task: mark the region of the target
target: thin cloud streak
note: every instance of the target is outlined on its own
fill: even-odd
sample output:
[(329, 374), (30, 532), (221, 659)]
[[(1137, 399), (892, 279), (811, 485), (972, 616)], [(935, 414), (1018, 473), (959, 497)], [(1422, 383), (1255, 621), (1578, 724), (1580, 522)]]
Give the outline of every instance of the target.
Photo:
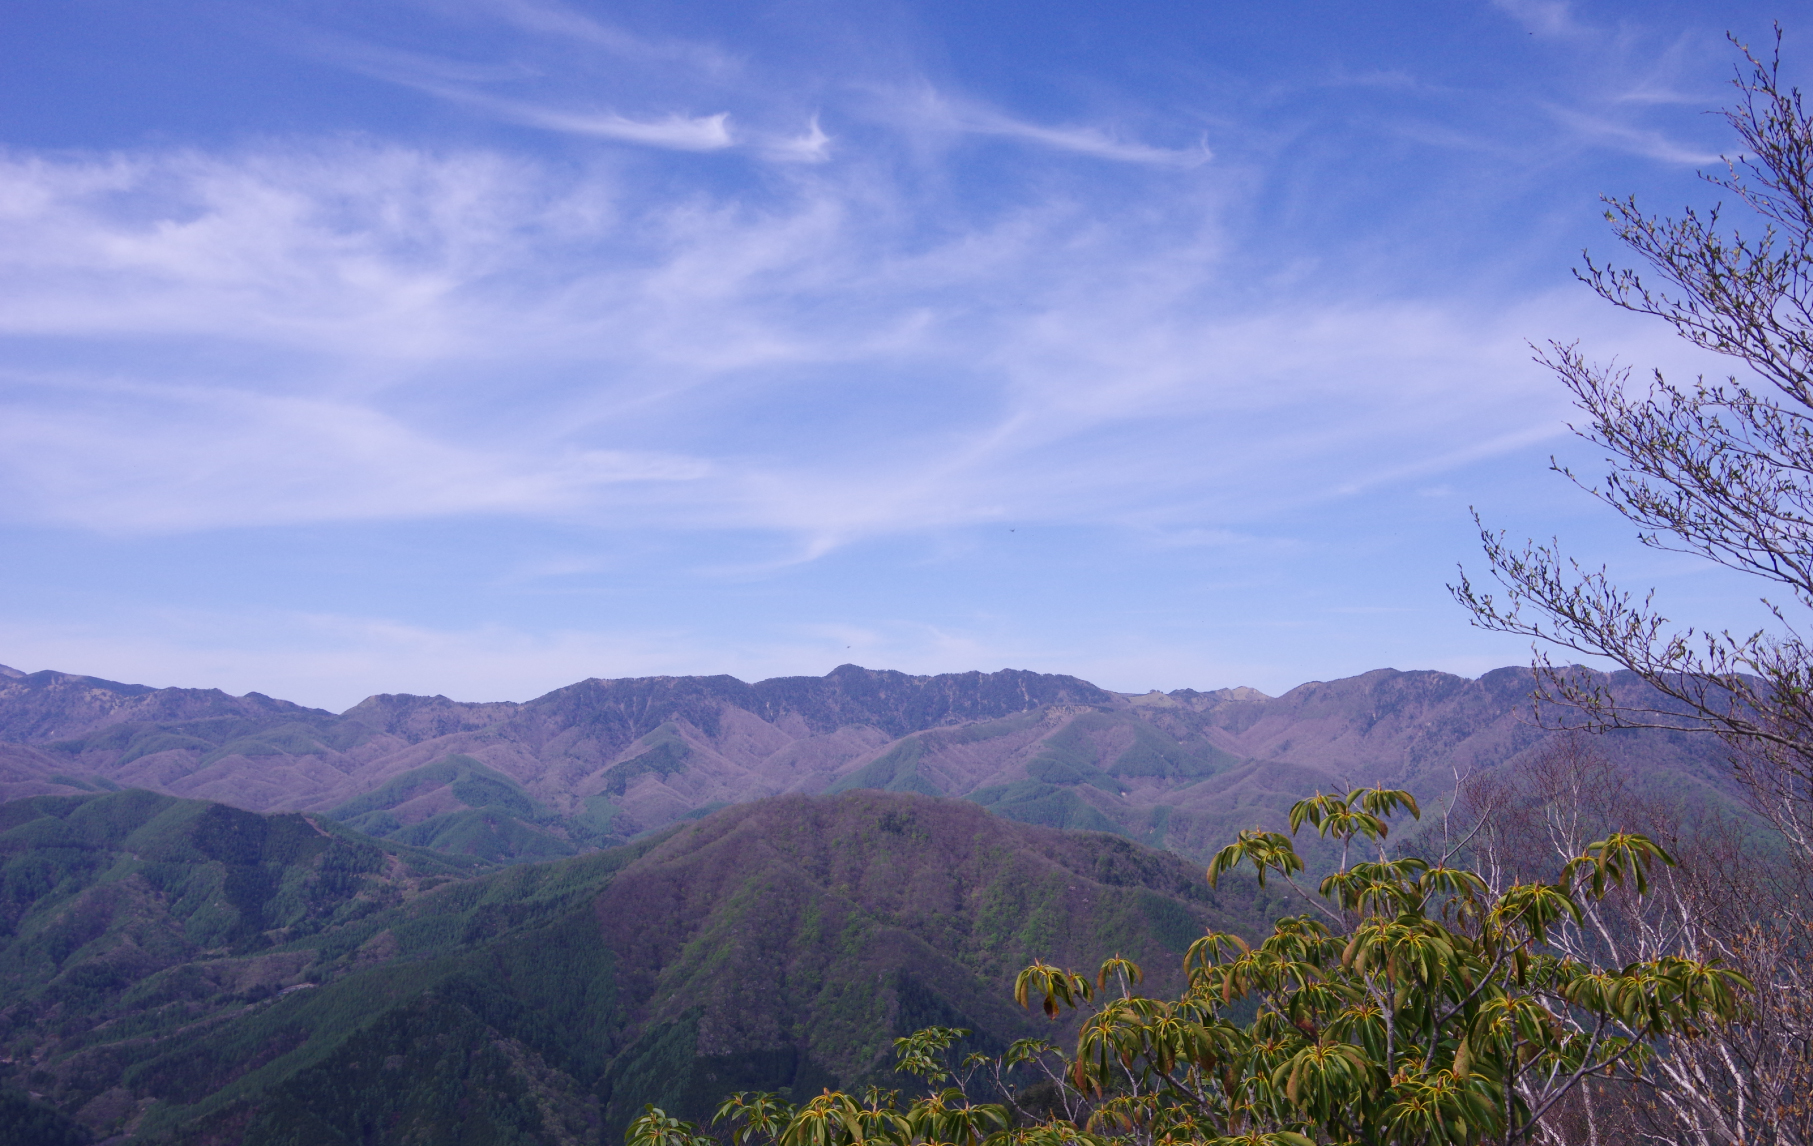
[(1631, 154), (1672, 164), (1699, 166), (1718, 162), (1721, 157), (1716, 153), (1694, 148), (1671, 139), (1659, 131), (1632, 126), (1604, 117), (1550, 104), (1543, 109), (1558, 122), (1566, 126), (1576, 135)]
[(972, 109), (953, 116), (951, 122), (956, 130), (977, 135), (991, 135), (1026, 141), (1057, 150), (1110, 161), (1189, 167), (1208, 162), (1214, 157), (1205, 144), (1193, 149), (1167, 149), (1116, 139), (1099, 129), (1091, 127), (1049, 127), (1026, 122), (995, 112)]
[[(683, 151), (710, 151), (731, 147), (736, 141), (728, 127), (729, 112), (695, 116), (674, 111), (657, 117), (635, 118), (608, 109), (561, 106), (535, 100), (499, 95), (473, 85), (484, 83), (520, 82), (536, 78), (536, 72), (528, 67), (472, 64), (306, 30), (300, 36), (315, 57), (369, 77), (459, 104), (500, 120), (561, 133)], [(511, 9), (540, 10), (540, 5), (512, 5)], [(537, 30), (549, 31), (552, 25), (536, 24)], [(569, 13), (570, 19), (591, 23)]]
[[(108, 530), (176, 531), (287, 522), (505, 513), (589, 522), (603, 528), (771, 530), (797, 539), (796, 560), (814, 560), (855, 539), (1003, 521), (1164, 523), (1202, 515), (1223, 526), (1370, 485), (1438, 472), (1558, 431), (1562, 403), (1547, 379), (1523, 361), (1527, 335), (1581, 329), (1578, 304), (1542, 298), (1485, 317), (1462, 304), (1255, 297), (1230, 290), (1213, 227), (1186, 243), (1169, 217), (1076, 230), (1074, 209), (1042, 203), (899, 255), (912, 203), (874, 212), (875, 189), (859, 179), (810, 179), (787, 201), (760, 212), (729, 203), (652, 204), (611, 183), (480, 153), (447, 156), (346, 146), (232, 155), (17, 161), (0, 170), (1, 331), (76, 340), (95, 366), (11, 374), (0, 473), (15, 518)], [(219, 343), (239, 344), (259, 368), (154, 374), (137, 363), (146, 345), (167, 344), (182, 362)], [(591, 378), (526, 407), (510, 394), (543, 378)], [(793, 413), (750, 434), (750, 415), (775, 408)], [(163, 188), (166, 209), (149, 213), (136, 188)], [(1204, 204), (1188, 195), (1168, 209), (1200, 217)], [(878, 423), (871, 402), (898, 409)]]
[(474, 0), (470, 8), (491, 14), (516, 27), (561, 41), (574, 41), (603, 50), (621, 58), (685, 66), (703, 74), (718, 75), (736, 69), (736, 57), (713, 44), (669, 37), (655, 38), (639, 36), (562, 4), (538, 0)]
[(111, 533), (184, 532), (249, 524), (247, 495), (260, 507), (257, 524), (271, 527), (307, 522), (407, 518), (476, 513), (544, 515), (586, 507), (599, 487), (624, 483), (697, 481), (711, 472), (705, 461), (658, 453), (567, 448), (550, 453), (510, 452), (440, 441), (379, 411), (337, 402), (168, 386), (55, 387), (64, 402), (43, 402), (46, 386), (24, 387), (0, 377), (0, 450), (7, 458), (0, 480), (14, 508), (11, 520), (50, 522)]
[(635, 120), (610, 112), (546, 108), (469, 93), (447, 94), (504, 118), (530, 126), (579, 135), (610, 139), (678, 150), (709, 151), (731, 147), (736, 141), (728, 127), (729, 113), (701, 116), (672, 115), (656, 120)]
[(1194, 148), (1180, 149), (1158, 147), (1122, 139), (1102, 128), (1090, 125), (1050, 126), (1015, 117), (975, 100), (964, 99), (939, 90), (922, 80), (916, 88), (894, 91), (876, 90), (881, 116), (913, 132), (1005, 138), (1052, 150), (1106, 161), (1141, 165), (1188, 168), (1199, 166), (1214, 158), (1205, 141)]

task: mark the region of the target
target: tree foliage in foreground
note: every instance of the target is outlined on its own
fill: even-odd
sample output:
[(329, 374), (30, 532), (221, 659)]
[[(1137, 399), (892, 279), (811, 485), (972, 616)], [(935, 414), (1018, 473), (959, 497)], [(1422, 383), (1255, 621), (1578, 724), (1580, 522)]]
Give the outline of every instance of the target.
[[(1551, 940), (1609, 894), (1643, 896), (1672, 857), (1643, 834), (1612, 833), (1569, 859), (1554, 880), (1491, 886), (1473, 870), (1387, 852), (1388, 820), (1419, 809), (1406, 792), (1372, 788), (1302, 800), (1290, 810), (1291, 834), (1249, 830), (1215, 856), (1210, 883), (1243, 866), (1295, 885), (1303, 866), (1292, 837), (1309, 828), (1341, 845), (1343, 865), (1320, 883), (1316, 914), (1282, 918), (1257, 946), (1225, 933), (1205, 933), (1184, 957), (1186, 989), (1174, 1000), (1140, 994), (1141, 968), (1115, 955), (1092, 976), (1035, 961), (1015, 981), (1015, 1000), (1056, 1020), (1074, 1011), (1081, 1024), (1071, 1052), (1042, 1040), (1020, 1040), (999, 1057), (972, 1055), (952, 1067), (949, 1050), (967, 1031), (934, 1027), (895, 1041), (900, 1067), (932, 1092), (904, 1102), (899, 1091), (826, 1092), (796, 1106), (773, 1094), (737, 1094), (723, 1104), (714, 1123), (734, 1146), (853, 1146), (867, 1142), (967, 1146), (1164, 1146), (1193, 1142), (1219, 1146), (1428, 1146), (1526, 1141), (1543, 1116), (1584, 1080), (1637, 1077), (1672, 1043), (1737, 1014), (1750, 982), (1716, 960), (1666, 956), (1610, 967), (1563, 953)], [(628, 1130), (627, 1146), (704, 1146), (715, 1139), (651, 1106)], [(1228, 1016), (1257, 1009), (1244, 1026)]]

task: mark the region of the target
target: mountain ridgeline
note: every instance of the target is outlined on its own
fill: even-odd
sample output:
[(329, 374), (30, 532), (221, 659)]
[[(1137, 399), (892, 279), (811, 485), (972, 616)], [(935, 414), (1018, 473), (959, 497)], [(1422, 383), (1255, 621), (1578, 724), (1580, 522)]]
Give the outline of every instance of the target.
[[(62, 673), (0, 670), (0, 798), (142, 789), (265, 812), (314, 811), (378, 839), (489, 861), (536, 861), (613, 847), (725, 806), (773, 796), (875, 789), (964, 798), (1019, 822), (1107, 831), (1198, 859), (1255, 820), (1276, 824), (1290, 802), (1310, 791), (1385, 782), (1433, 799), (1452, 789), (1457, 773), (1499, 766), (1541, 749), (1550, 735), (1530, 720), (1528, 669), (1501, 669), (1474, 680), (1439, 673), (1380, 670), (1344, 680), (1306, 684), (1276, 699), (1246, 688), (1130, 695), (1110, 692), (1075, 677), (1018, 671), (917, 676), (845, 665), (822, 677), (777, 678), (749, 684), (728, 676), (585, 680), (524, 703), (464, 703), (443, 698), (380, 694), (338, 715), (254, 694), (130, 685)], [(1719, 791), (1725, 769), (1715, 745), (1676, 734), (1628, 733), (1604, 739), (1608, 752), (1672, 785)], [(1614, 691), (1639, 688), (1627, 677), (1612, 677)]]

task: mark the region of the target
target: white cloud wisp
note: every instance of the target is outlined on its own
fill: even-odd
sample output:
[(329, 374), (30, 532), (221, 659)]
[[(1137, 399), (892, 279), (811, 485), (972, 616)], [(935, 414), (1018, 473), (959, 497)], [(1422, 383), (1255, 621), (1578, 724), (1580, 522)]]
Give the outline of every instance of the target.
[(1486, 318), (1464, 303), (1273, 297), (1230, 289), (1228, 264), (1196, 192), (1122, 225), (1082, 224), (1083, 208), (1052, 201), (929, 238), (915, 229), (913, 203), (881, 197), (860, 170), (807, 179), (764, 208), (706, 198), (653, 202), (607, 177), (482, 153), (444, 154), (343, 144), (221, 155), (14, 158), (0, 167), (0, 334), (15, 365), (0, 377), (8, 517), (110, 530), (151, 530), (476, 513), (550, 515), (602, 525), (781, 531), (815, 554), (853, 538), (998, 521), (1160, 521), (1205, 513), (1224, 524), (1559, 433), (1560, 401), (1521, 349), (1532, 332), (1581, 329), (1580, 306), (1540, 296)]

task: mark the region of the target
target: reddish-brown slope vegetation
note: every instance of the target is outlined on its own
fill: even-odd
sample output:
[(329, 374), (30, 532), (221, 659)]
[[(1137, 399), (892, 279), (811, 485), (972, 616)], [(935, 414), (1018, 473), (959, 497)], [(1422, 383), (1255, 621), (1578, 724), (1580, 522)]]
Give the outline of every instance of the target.
[[(1540, 747), (1549, 734), (1530, 719), (1528, 670), (1505, 668), (1473, 680), (1442, 673), (1380, 670), (1344, 680), (1309, 683), (1275, 699), (1248, 689), (1120, 696), (1071, 677), (1011, 671), (923, 677), (844, 666), (821, 678), (781, 678), (749, 684), (724, 676), (584, 681), (525, 703), (461, 703), (443, 697), (375, 696), (338, 716), (251, 694), (241, 699), (206, 690), (148, 689), (47, 672), (0, 679), (0, 736), (39, 750), (14, 770), (38, 792), (59, 774), (77, 785), (137, 787), (264, 810), (323, 810), (380, 837), (500, 858), (542, 856), (611, 843), (722, 806), (774, 795), (874, 788), (970, 798), (1005, 816), (1049, 825), (1097, 828), (1198, 855), (1237, 828), (1278, 819), (1291, 801), (1319, 788), (1388, 782), (1433, 799), (1452, 789), (1456, 775), (1504, 764)], [(1718, 786), (1723, 772), (1715, 744), (1689, 738), (1634, 734), (1606, 740), (1606, 749), (1641, 773), (1664, 775), (1673, 786)]]

